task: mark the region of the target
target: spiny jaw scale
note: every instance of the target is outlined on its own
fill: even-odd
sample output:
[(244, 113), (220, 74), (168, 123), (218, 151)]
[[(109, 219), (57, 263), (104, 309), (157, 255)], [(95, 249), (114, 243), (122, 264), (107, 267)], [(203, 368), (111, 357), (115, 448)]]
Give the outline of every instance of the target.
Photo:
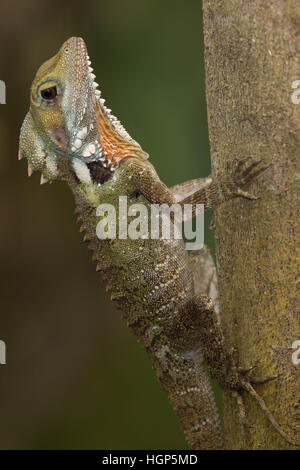
[[(85, 163), (95, 162), (100, 161), (103, 166), (113, 171), (116, 169), (118, 161), (117, 160), (112, 164), (111, 160), (107, 158), (107, 152), (103, 151), (101, 147), (101, 137), (98, 133), (98, 128), (95, 116), (94, 106), (97, 101), (99, 103), (102, 111), (112, 126), (119, 134), (122, 137), (132, 141), (131, 137), (125, 130), (116, 117), (111, 114), (111, 110), (104, 106), (105, 99), (101, 98), (101, 93), (98, 89), (99, 84), (95, 81), (96, 76), (93, 72), (90, 58), (87, 54), (86, 47), (84, 41), (79, 39), (77, 46), (79, 61), (82, 65), (82, 57), (85, 61), (85, 73), (86, 79), (85, 88), (81, 91), (85, 96), (85, 103), (79, 117), (78, 124), (72, 134), (70, 141), (70, 148), (72, 153), (76, 159), (80, 159)], [(78, 169), (78, 163), (74, 166)]]
[[(105, 106), (105, 101), (102, 97), (96, 81), (96, 76), (92, 67), (85, 43), (81, 38), (76, 38), (76, 49), (75, 70), (79, 70), (74, 77), (74, 93), (77, 97), (78, 102), (82, 105), (74, 110), (76, 118), (73, 122), (73, 126), (68, 126), (71, 132), (70, 145), (70, 150), (74, 157), (81, 159), (84, 163), (99, 162), (105, 167), (112, 171), (118, 167), (121, 160), (126, 155), (132, 151), (140, 151), (145, 155), (138, 143), (133, 140), (116, 117), (111, 113), (111, 109)], [(95, 112), (97, 107), (100, 109), (100, 113)]]
[(113, 128), (119, 135), (121, 137), (131, 142), (135, 142), (119, 121), (118, 118), (111, 113), (111, 109), (105, 106), (105, 99), (101, 98), (101, 91), (97, 89), (99, 85), (96, 81), (96, 75), (92, 72), (95, 72), (91, 66), (90, 56), (86, 55), (87, 63), (87, 74), (89, 78), (90, 90), (94, 92), (95, 100), (99, 103), (102, 110), (105, 115), (108, 119)]

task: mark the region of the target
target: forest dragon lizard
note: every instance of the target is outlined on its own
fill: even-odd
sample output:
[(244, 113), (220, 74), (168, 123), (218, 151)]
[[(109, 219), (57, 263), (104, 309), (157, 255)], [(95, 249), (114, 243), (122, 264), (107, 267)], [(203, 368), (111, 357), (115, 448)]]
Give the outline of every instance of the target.
[[(113, 300), (118, 303), (128, 324), (149, 353), (154, 369), (180, 420), (190, 447), (194, 449), (219, 449), (223, 447), (223, 436), (212, 390), (203, 362), (203, 356), (213, 375), (222, 387), (228, 387), (235, 393), (240, 390), (247, 390), (258, 402), (269, 420), (285, 439), (290, 440), (279, 426), (251, 385), (247, 373), (236, 366), (232, 353), (227, 353), (221, 328), (212, 299), (207, 295), (213, 291), (214, 283), (210, 277), (214, 270), (208, 250), (202, 250), (189, 257), (182, 239), (99, 239), (96, 234), (97, 218), (96, 210), (100, 203), (110, 203), (118, 210), (119, 196), (128, 196), (128, 206), (140, 202), (149, 208), (151, 204), (194, 204), (203, 204), (205, 209), (214, 208), (222, 202), (237, 196), (255, 199), (242, 188), (267, 167), (258, 161), (239, 161), (226, 181), (214, 181), (210, 178), (194, 180), (169, 188), (161, 182), (153, 167), (147, 160), (148, 156), (126, 131), (105, 105), (97, 86), (85, 44), (81, 38), (70, 38), (63, 45), (57, 54), (41, 66), (32, 84), (30, 109), (21, 128), (19, 158), (27, 158), (29, 175), (36, 171), (42, 172), (41, 183), (56, 180), (66, 181), (73, 193), (81, 229), (96, 262)], [(195, 284), (196, 272), (203, 264), (207, 269), (207, 279), (201, 289)]]

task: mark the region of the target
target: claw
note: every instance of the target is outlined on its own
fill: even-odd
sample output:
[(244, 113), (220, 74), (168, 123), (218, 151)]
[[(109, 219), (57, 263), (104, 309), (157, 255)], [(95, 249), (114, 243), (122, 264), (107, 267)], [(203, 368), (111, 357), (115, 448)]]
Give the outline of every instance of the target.
[(266, 383), (273, 380), (277, 379), (281, 374), (277, 374), (279, 375), (268, 376), (263, 378), (251, 378), (250, 382), (253, 384), (257, 385)]
[(28, 171), (27, 172), (29, 177), (32, 176), (32, 175), (34, 172), (28, 163)]
[(255, 365), (247, 368), (239, 367), (237, 368), (239, 373), (240, 373), (244, 375), (248, 374), (253, 370), (258, 367), (256, 366), (258, 365)]
[(40, 180), (40, 184), (43, 185), (41, 184), (46, 184), (48, 182), (47, 177), (46, 179), (42, 173)]
[[(272, 164), (267, 163), (262, 160), (254, 160), (250, 158), (245, 158), (247, 159), (242, 159), (235, 162), (235, 166), (234, 173), (238, 179), (242, 179), (242, 185), (247, 183), (270, 166)], [(257, 171), (252, 171), (255, 170)]]
[[(271, 165), (268, 163), (266, 163), (261, 160), (253, 160), (249, 165), (249, 166), (244, 169), (241, 175), (242, 183), (244, 185), (251, 181), (253, 179), (268, 168)], [(238, 168), (242, 167), (238, 164)]]
[[(249, 165), (245, 167), (244, 173), (246, 174), (250, 173), (252, 169), (259, 165), (261, 162), (261, 160), (250, 160), (250, 161)], [(247, 160), (248, 161), (247, 159), (244, 163), (246, 164)]]
[(253, 200), (257, 200), (261, 198), (250, 193), (239, 188), (238, 188), (235, 193), (238, 196), (248, 199)]
[(236, 173), (240, 172), (242, 167), (245, 166), (248, 160), (249, 159), (242, 159), (240, 160), (236, 160), (235, 163), (236, 166), (235, 171)]
[(257, 365), (253, 365), (253, 366), (246, 368), (238, 367), (237, 369), (239, 373), (245, 377), (248, 377), (251, 384), (259, 385), (260, 384), (264, 384), (270, 381), (277, 379), (281, 374), (274, 375), (261, 378), (255, 377), (251, 377), (251, 374), (253, 370), (257, 369)]
[(253, 179), (267, 169), (270, 165), (263, 165), (255, 171), (249, 174), (249, 180)]
[(252, 200), (256, 200), (260, 198), (242, 189), (245, 186), (253, 180), (257, 176), (268, 168), (271, 164), (261, 160), (245, 159), (241, 160), (235, 161), (235, 168), (233, 172), (233, 176), (236, 188), (233, 192), (234, 195), (237, 196)]

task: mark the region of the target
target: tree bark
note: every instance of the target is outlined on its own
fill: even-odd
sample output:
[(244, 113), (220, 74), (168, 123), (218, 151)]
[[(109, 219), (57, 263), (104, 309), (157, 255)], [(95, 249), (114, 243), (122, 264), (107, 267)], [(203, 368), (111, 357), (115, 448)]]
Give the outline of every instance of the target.
[[(300, 9), (298, 0), (248, 0), (203, 0), (206, 78), (208, 117), (213, 176), (218, 178), (228, 174), (232, 160), (248, 157), (267, 161), (272, 165), (252, 183), (249, 191), (261, 197), (256, 201), (237, 199), (222, 205), (215, 212), (218, 281), (223, 328), (228, 346), (237, 347), (240, 367), (256, 367), (252, 374), (259, 377), (278, 375), (277, 379), (255, 387), (282, 428), (294, 440), (299, 441), (299, 379), (300, 365), (292, 358), (296, 341), (300, 339), (299, 322), (300, 288), (300, 219), (299, 215), (300, 199), (300, 105), (292, 102), (293, 82), (300, 79)], [(242, 392), (249, 426), (243, 426), (240, 422), (237, 403), (227, 390), (224, 394), (224, 418), (226, 447), (232, 449), (290, 449), (294, 447), (283, 440), (267, 420), (255, 401), (246, 392)]]

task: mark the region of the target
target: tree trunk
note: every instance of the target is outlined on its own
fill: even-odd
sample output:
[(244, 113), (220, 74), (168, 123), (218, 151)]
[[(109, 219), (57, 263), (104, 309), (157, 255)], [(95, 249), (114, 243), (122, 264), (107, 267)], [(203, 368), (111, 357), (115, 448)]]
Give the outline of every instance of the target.
[[(292, 83), (300, 78), (300, 9), (298, 0), (248, 0), (203, 0), (207, 102), (213, 176), (218, 177), (228, 173), (232, 160), (248, 157), (268, 161), (272, 165), (253, 182), (248, 190), (261, 198), (256, 201), (237, 199), (222, 205), (215, 213), (218, 280), (223, 327), (227, 343), (237, 348), (240, 366), (247, 368), (256, 366), (252, 374), (258, 377), (278, 375), (277, 379), (255, 387), (282, 428), (294, 440), (299, 441), (299, 378), (300, 366), (295, 359), (296, 341), (300, 339), (299, 322), (300, 208), (300, 104), (294, 104)], [(294, 448), (283, 440), (271, 425), (252, 397), (243, 392), (248, 425), (244, 427), (241, 423), (236, 402), (230, 392), (224, 392), (224, 418), (227, 449), (289, 449)]]

